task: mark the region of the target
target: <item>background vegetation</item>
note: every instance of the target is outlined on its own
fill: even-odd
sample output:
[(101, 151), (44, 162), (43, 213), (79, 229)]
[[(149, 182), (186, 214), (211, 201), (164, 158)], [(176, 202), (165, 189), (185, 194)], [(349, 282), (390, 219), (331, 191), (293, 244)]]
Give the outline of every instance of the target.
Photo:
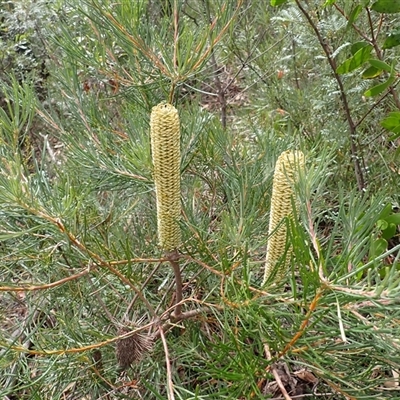
[[(398, 53), (400, 8), (397, 1), (358, 1), (146, 0), (111, 2), (104, 0), (0, 1), (0, 261), (0, 398), (8, 399), (255, 399), (271, 398), (372, 399), (400, 398), (398, 225), (399, 143)], [(149, 132), (150, 108), (162, 101), (172, 102), (180, 112), (182, 137), (182, 244), (183, 310), (187, 318), (175, 322), (170, 319), (174, 306), (174, 274), (157, 245), (157, 225)], [(288, 149), (301, 149), (307, 158), (307, 173), (296, 188), (301, 205), (297, 223), (290, 228), (294, 254), (287, 279), (272, 287), (262, 287), (273, 169), (278, 155)], [(128, 368), (114, 348), (125, 337), (133, 338), (139, 358)], [(156, 338), (149, 351), (149, 337)]]

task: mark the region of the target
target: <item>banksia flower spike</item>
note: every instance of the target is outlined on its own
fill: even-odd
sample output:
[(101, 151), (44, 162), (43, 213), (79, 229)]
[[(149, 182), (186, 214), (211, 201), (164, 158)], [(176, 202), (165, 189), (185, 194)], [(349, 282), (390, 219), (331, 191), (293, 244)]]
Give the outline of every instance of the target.
[(155, 184), (157, 203), (157, 210), (158, 232), (159, 242), (164, 251), (170, 252), (179, 247), (181, 239), (179, 220), (181, 211), (180, 188), (180, 130), (178, 113), (173, 105), (166, 103), (162, 103), (153, 107), (150, 120), (153, 172)]
[(289, 150), (282, 153), (279, 157), (276, 163), (273, 181), (270, 215), (266, 261), (264, 279), (264, 283), (278, 282), (283, 278), (287, 271), (290, 261), (291, 245), (287, 243), (288, 239), (287, 234), (287, 219), (293, 217), (293, 205), (298, 208), (294, 196), (294, 185), (298, 181), (300, 173), (304, 169), (305, 161), (304, 154), (300, 151), (295, 151)]

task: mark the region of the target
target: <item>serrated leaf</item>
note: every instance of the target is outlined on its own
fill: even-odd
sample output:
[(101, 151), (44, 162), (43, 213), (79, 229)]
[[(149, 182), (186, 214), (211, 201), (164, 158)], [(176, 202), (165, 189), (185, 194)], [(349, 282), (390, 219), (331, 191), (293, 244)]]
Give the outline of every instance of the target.
[(378, 77), (382, 72), (383, 71), (372, 66), (368, 68), (362, 73), (362, 78), (365, 79), (372, 79)]
[(371, 65), (372, 66), (378, 69), (383, 70), (388, 72), (392, 72), (392, 66), (391, 66), (384, 62), (380, 60), (376, 59), (369, 59), (368, 61)]
[(390, 76), (387, 80), (381, 84), (375, 86), (371, 88), (364, 92), (364, 96), (367, 97), (373, 97), (378, 95), (385, 91), (386, 89), (392, 85), (395, 80), (395, 78), (394, 76)]
[(344, 74), (352, 71), (358, 68), (370, 58), (370, 54), (373, 46), (368, 44), (357, 51), (352, 57), (348, 59), (337, 68), (336, 72), (339, 74)]
[(278, 6), (283, 4), (289, 0), (271, 0), (270, 2), (271, 6)]
[(390, 35), (386, 38), (382, 47), (384, 49), (389, 49), (397, 46), (400, 45), (400, 33), (396, 33), (398, 34), (392, 34)]
[(371, 9), (377, 12), (382, 13), (395, 13), (400, 12), (400, 0), (377, 0), (371, 7)]

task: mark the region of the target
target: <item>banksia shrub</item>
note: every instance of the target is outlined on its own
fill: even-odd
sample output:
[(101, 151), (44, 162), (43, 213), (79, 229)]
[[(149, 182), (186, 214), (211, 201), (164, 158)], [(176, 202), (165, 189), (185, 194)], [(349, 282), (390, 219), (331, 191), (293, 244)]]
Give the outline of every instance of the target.
[(289, 150), (282, 153), (279, 157), (276, 163), (273, 181), (272, 196), (271, 201), (267, 251), (264, 278), (264, 283), (278, 282), (283, 278), (287, 271), (290, 261), (291, 245), (288, 241), (288, 233), (287, 231), (288, 221), (293, 215), (293, 204), (297, 208), (296, 202), (294, 198), (294, 185), (298, 180), (300, 172), (304, 169), (305, 161), (304, 154), (300, 151), (295, 151)]
[(181, 211), (180, 192), (180, 130), (178, 113), (173, 105), (166, 103), (162, 103), (153, 107), (150, 120), (153, 172), (155, 184), (157, 203), (157, 214), (159, 243), (163, 249), (168, 252), (174, 250), (180, 245), (181, 237), (179, 223), (179, 219)]

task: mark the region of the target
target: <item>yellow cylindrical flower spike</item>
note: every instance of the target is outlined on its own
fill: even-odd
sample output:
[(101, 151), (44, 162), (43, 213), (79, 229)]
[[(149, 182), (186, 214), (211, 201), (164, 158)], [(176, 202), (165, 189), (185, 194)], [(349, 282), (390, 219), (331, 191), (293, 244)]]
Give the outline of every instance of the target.
[(153, 107), (150, 120), (153, 172), (155, 184), (157, 203), (157, 214), (159, 243), (164, 250), (169, 252), (175, 249), (180, 245), (181, 237), (179, 222), (181, 211), (180, 188), (180, 126), (178, 113), (175, 107), (170, 104), (162, 103)]
[(302, 170), (304, 170), (305, 162), (304, 154), (300, 151), (295, 151), (289, 150), (282, 153), (279, 157), (276, 163), (273, 181), (272, 196), (271, 201), (267, 251), (264, 279), (264, 284), (267, 283), (279, 282), (287, 272), (290, 260), (291, 246), (288, 242), (287, 231), (287, 219), (293, 215), (293, 204), (298, 208), (294, 196), (294, 186), (297, 181)]

